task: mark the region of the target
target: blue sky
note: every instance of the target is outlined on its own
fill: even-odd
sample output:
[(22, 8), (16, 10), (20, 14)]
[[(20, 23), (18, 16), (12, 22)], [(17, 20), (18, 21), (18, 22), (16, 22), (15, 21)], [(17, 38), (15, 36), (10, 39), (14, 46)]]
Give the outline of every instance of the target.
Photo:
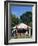
[(30, 11), (32, 11), (32, 6), (11, 6), (10, 9), (11, 14), (15, 14), (16, 16), (20, 16), (21, 15), (25, 12)]

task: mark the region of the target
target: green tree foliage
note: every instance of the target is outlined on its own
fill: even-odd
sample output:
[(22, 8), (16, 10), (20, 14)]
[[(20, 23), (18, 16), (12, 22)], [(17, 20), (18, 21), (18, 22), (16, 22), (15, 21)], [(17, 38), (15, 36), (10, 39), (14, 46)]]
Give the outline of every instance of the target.
[(15, 26), (15, 25), (19, 24), (20, 20), (19, 22), (19, 18), (14, 15), (11, 14), (11, 26)]
[(32, 26), (32, 12), (25, 12), (27, 13), (23, 13), (20, 17), (21, 20), (22, 18), (22, 21), (26, 24), (30, 26)]
[(20, 17), (20, 18), (12, 14), (10, 15), (11, 17), (11, 26), (14, 26), (20, 23), (24, 23), (32, 27), (32, 12), (25, 12), (27, 13), (23, 13)]

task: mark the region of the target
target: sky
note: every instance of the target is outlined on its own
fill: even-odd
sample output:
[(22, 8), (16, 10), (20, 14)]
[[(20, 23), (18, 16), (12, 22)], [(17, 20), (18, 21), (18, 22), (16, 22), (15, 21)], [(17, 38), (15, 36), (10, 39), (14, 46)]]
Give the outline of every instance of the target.
[(11, 6), (10, 9), (11, 14), (13, 14), (17, 16), (21, 16), (22, 14), (27, 12), (28, 11), (32, 11), (32, 6)]

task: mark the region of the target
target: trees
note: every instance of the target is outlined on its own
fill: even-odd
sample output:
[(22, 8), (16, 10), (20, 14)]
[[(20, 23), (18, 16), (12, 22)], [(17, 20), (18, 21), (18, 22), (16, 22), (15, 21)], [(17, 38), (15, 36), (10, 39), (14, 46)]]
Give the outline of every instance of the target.
[(14, 15), (12, 13), (11, 16), (11, 26), (14, 26), (20, 23), (20, 19)]
[(11, 16), (11, 26), (15, 26), (16, 20), (16, 19), (15, 15), (11, 15), (13, 14), (9, 15)]
[(25, 12), (27, 13), (23, 13), (20, 17), (21, 20), (26, 24), (30, 26), (32, 26), (32, 12)]
[(32, 27), (32, 12), (25, 12), (27, 13), (23, 13), (20, 17), (20, 18), (15, 15), (11, 14), (10, 17), (11, 15), (11, 26), (14, 26), (20, 23), (24, 23)]

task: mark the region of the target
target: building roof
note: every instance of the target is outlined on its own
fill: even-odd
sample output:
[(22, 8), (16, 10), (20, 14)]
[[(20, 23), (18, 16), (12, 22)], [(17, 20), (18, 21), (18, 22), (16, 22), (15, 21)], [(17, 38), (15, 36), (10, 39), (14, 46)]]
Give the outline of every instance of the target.
[(17, 26), (18, 30), (20, 28), (23, 29), (21, 28), (26, 29), (27, 29), (27, 27), (31, 28), (31, 27), (23, 23), (21, 23), (17, 25), (12, 28), (16, 28)]
[(31, 27), (23, 23), (21, 23), (12, 28), (18, 28), (19, 30), (19, 28), (23, 29), (27, 29), (27, 27), (31, 28)]
[(23, 23), (19, 23), (21, 24), (17, 25), (17, 28), (22, 28), (27, 29), (27, 25)]

